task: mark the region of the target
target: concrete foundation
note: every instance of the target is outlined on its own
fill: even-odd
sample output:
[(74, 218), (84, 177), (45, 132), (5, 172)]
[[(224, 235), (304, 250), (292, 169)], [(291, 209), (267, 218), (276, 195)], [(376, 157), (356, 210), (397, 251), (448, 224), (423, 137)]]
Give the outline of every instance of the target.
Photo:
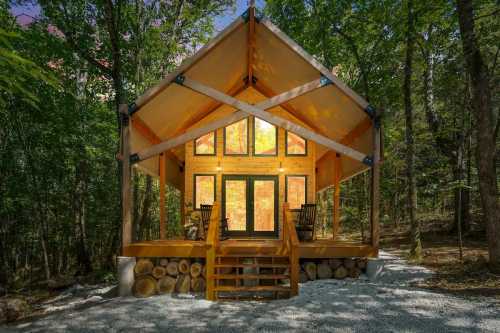
[(136, 257), (130, 257), (118, 256), (117, 259), (117, 265), (118, 291), (118, 295), (122, 297), (124, 296), (128, 296), (132, 295), (132, 290), (134, 282), (134, 269), (136, 262)]

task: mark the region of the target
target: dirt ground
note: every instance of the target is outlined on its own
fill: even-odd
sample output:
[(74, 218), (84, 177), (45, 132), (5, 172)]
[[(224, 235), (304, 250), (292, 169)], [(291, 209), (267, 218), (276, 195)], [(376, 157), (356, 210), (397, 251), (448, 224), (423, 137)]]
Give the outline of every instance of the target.
[[(492, 274), (488, 269), (487, 263), (488, 259), (487, 241), (482, 233), (471, 233), (463, 236), (463, 260), (460, 259), (457, 236), (444, 228), (435, 228), (423, 231), (422, 236), (423, 259), (419, 264), (435, 272), (434, 276), (426, 280), (417, 282), (414, 286), (437, 291), (461, 295), (494, 297), (500, 301), (500, 275)], [(390, 253), (403, 257), (407, 256), (409, 249), (408, 228), (398, 227), (382, 233), (381, 248)]]

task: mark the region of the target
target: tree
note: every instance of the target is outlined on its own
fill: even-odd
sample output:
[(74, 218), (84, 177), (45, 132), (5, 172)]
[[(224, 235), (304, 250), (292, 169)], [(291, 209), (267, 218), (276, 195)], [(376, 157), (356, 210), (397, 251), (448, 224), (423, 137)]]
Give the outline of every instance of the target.
[(491, 101), (490, 78), (489, 71), (483, 59), (482, 53), (478, 44), (475, 27), (475, 19), (471, 0), (457, 0), (457, 7), (458, 17), (466, 67), (470, 80), (472, 99), (472, 108), (476, 123), (476, 137), (477, 143), (476, 160), (479, 176), (479, 187), (484, 217), (486, 221), (490, 266), (492, 271), (500, 273), (500, 202), (498, 197), (496, 161), (498, 128), (499, 120), (495, 125), (495, 118)]

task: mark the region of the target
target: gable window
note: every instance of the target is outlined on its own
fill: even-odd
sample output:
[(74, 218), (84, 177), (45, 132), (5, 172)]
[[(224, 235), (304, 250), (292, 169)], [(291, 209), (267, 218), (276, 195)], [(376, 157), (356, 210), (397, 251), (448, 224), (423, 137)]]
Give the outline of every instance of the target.
[(224, 128), (224, 155), (248, 155), (248, 118), (243, 119)]
[(194, 176), (194, 208), (199, 210), (201, 204), (213, 205), (215, 200), (216, 176), (211, 174), (203, 175), (199, 174)]
[(285, 199), (289, 204), (290, 209), (300, 209), (302, 204), (306, 204), (307, 190), (307, 176), (303, 175), (287, 175), (285, 181), (286, 188)]
[(194, 151), (195, 155), (215, 155), (216, 153), (216, 132), (214, 131), (202, 136), (195, 140)]
[(273, 156), (277, 155), (277, 127), (265, 121), (258, 118), (254, 118), (254, 155), (259, 156)]
[(297, 156), (303, 156), (307, 155), (307, 140), (291, 132), (287, 131), (286, 134), (286, 155)]

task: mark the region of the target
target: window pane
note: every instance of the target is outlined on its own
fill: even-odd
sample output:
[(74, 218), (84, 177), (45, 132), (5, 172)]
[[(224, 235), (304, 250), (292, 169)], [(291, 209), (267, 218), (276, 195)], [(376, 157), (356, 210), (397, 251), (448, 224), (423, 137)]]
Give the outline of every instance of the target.
[(275, 214), (275, 182), (268, 180), (255, 180), (254, 183), (254, 231), (274, 231)]
[(195, 154), (214, 155), (215, 153), (215, 132), (211, 132), (195, 140)]
[(214, 201), (215, 187), (215, 175), (205, 175), (203, 176), (199, 175), (195, 177), (195, 200), (196, 208), (199, 209), (201, 204), (207, 204), (212, 205)]
[(276, 155), (276, 127), (273, 125), (265, 121), (258, 118), (254, 118), (255, 122), (255, 134), (254, 132), (255, 140), (255, 146), (254, 150), (255, 154), (260, 155)]
[(240, 121), (229, 126), (225, 127), (225, 154), (247, 154), (248, 150), (248, 141), (247, 143), (248, 135), (248, 119), (244, 119)]
[(300, 209), (302, 204), (306, 203), (306, 176), (287, 176), (287, 200), (290, 206), (290, 209)]
[(247, 209), (246, 202), (247, 204), (246, 195), (246, 180), (226, 180), (225, 183), (225, 210), (228, 226), (229, 231), (246, 231), (246, 219)]
[(297, 135), (290, 132), (287, 132), (287, 143), (286, 148), (287, 150), (287, 154), (292, 155), (305, 155), (306, 153), (306, 140)]

